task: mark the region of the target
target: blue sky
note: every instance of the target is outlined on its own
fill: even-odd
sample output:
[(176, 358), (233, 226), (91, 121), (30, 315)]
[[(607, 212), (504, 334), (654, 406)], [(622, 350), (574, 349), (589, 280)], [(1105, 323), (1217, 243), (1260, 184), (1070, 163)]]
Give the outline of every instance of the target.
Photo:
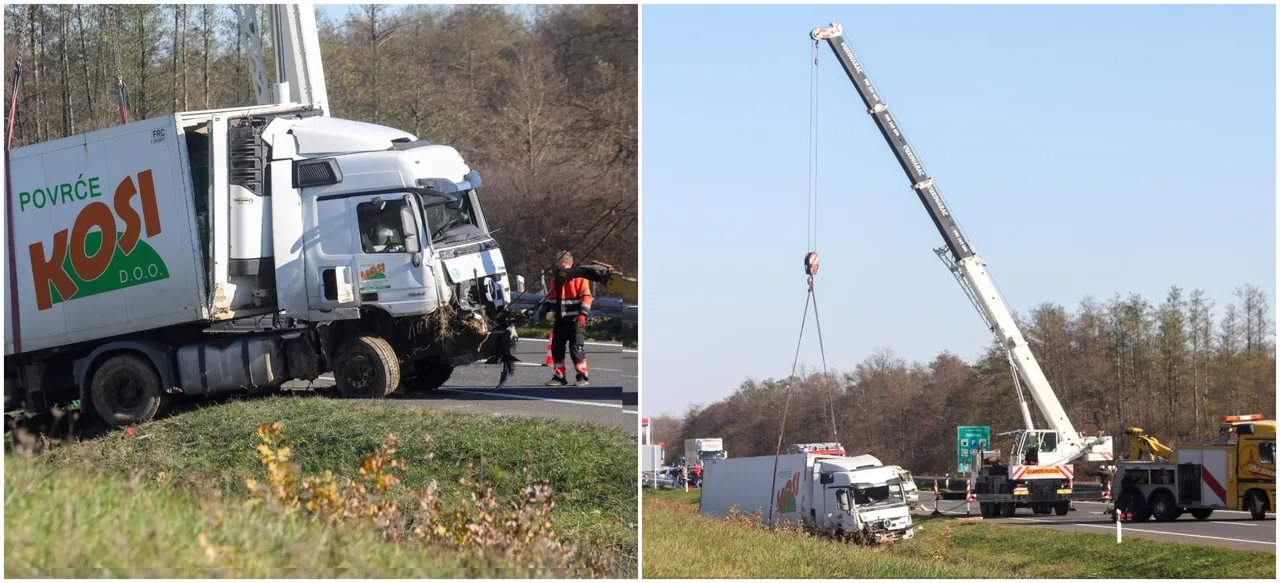
[[(1238, 285), (1257, 284), (1276, 302), (1276, 7), (1272, 6), (648, 6), (643, 7), (642, 90), (643, 401), (646, 414), (680, 413), (689, 404), (705, 405), (729, 395), (745, 378), (785, 378), (794, 354), (806, 289), (801, 264), (806, 249), (810, 29), (838, 22), (1014, 311), (1024, 313), (1043, 301), (1075, 308), (1083, 297), (1138, 293), (1158, 305), (1171, 285), (1203, 290), (1223, 308)], [(825, 41), (819, 54), (819, 239), (822, 267), (816, 282), (829, 365), (847, 371), (882, 346), (909, 360), (928, 361), (944, 349), (972, 361), (992, 339), (947, 269), (931, 251), (943, 243)], [(811, 367), (820, 363), (811, 320), (800, 359)]]

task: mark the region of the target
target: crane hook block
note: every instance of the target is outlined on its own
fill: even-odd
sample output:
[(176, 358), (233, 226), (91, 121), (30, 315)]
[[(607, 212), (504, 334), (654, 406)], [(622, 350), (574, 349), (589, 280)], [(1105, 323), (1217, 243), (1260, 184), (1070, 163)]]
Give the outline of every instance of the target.
[(806, 275), (813, 276), (818, 273), (819, 265), (819, 258), (817, 252), (810, 252), (806, 254), (804, 261)]

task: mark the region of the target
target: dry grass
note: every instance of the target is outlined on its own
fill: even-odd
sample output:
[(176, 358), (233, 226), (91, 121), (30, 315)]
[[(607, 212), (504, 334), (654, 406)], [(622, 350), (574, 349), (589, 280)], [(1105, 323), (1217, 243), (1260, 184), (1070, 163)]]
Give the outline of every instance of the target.
[(6, 574), (13, 576), (295, 576), (318, 577), (588, 576), (635, 577), (635, 442), (619, 431), (583, 424), (409, 410), (388, 405), (309, 398), (270, 398), (228, 403), (54, 449), (30, 460), (11, 454), (6, 460)]
[(743, 515), (733, 519), (715, 519), (697, 514), (697, 492), (655, 492), (644, 491), (644, 578), (973, 578), (1199, 578), (1203, 577), (1275, 579), (1276, 553), (1231, 550), (1136, 539), (1117, 545), (1109, 535), (1083, 534), (916, 517), (917, 535), (911, 540), (871, 548), (832, 541), (798, 532), (768, 532)]

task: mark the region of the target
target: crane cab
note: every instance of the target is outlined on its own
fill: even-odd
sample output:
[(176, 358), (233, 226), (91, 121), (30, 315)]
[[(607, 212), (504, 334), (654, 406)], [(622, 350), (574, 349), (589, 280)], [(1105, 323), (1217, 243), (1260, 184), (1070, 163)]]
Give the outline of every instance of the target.
[(1055, 464), (1061, 457), (1058, 451), (1058, 432), (1054, 430), (1037, 429), (1039, 430), (1020, 430), (1016, 432), (1014, 445), (1011, 455), (1011, 465), (1026, 465), (1035, 466)]

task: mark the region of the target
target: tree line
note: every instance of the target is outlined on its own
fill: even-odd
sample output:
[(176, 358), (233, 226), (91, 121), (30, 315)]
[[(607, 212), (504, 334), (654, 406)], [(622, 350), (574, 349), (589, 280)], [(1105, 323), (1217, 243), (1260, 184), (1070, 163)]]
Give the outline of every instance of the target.
[[(1256, 285), (1237, 287), (1234, 299), (1219, 311), (1201, 290), (1188, 293), (1174, 286), (1158, 305), (1136, 294), (1101, 301), (1088, 297), (1072, 311), (1056, 304), (1043, 303), (1019, 318), (1020, 328), (1078, 432), (1114, 435), (1117, 455), (1127, 450), (1124, 428), (1139, 426), (1166, 443), (1214, 438), (1222, 415), (1261, 414), (1276, 418), (1276, 356), (1272, 315), (1267, 295)], [(655, 442), (666, 442), (668, 464), (683, 456), (683, 438), (722, 437), (731, 456), (773, 455), (785, 413), (784, 449), (787, 443), (831, 441), (834, 434), (850, 453), (870, 453), (920, 474), (956, 473), (956, 425), (985, 425), (991, 428), (995, 448), (1008, 455), (1012, 442), (995, 434), (1023, 427), (1010, 364), (1005, 351), (993, 343), (976, 362), (969, 363), (946, 351), (926, 363), (905, 361), (888, 349), (879, 349), (848, 372), (798, 373), (787, 400), (788, 379), (747, 380), (729, 397), (704, 407), (691, 406), (682, 417), (664, 416), (651, 420)], [(1036, 428), (1047, 426), (1027, 395)], [(1077, 472), (1094, 473), (1097, 464), (1084, 464)]]
[[(321, 15), (317, 20), (330, 105), (333, 116), (396, 127), (432, 142), (455, 146), (486, 181), (480, 197), (512, 273), (533, 276), (551, 263), (557, 250), (568, 249), (634, 274), (637, 267), (638, 49), (637, 8), (633, 5), (558, 5), (527, 7), (488, 5), (368, 5), (344, 15)], [(10, 75), (15, 59), (22, 59), (22, 73), (12, 143), (17, 147), (118, 125), (117, 79), (127, 88), (130, 121), (185, 111), (255, 104), (248, 66), (250, 53), (231, 5), (92, 4), (40, 5), (8, 4), (4, 6), (6, 123), (13, 90)], [(267, 71), (273, 71), (270, 30), (261, 13)]]

